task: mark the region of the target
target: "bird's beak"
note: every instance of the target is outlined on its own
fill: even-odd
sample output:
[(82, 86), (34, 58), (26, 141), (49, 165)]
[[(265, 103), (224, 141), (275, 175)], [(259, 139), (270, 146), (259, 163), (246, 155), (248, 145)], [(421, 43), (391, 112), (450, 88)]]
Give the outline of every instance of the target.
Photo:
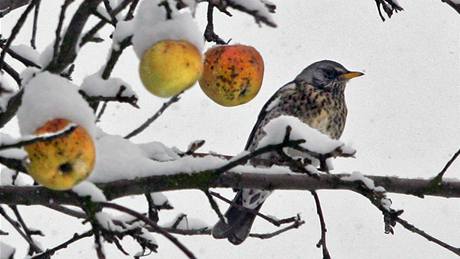
[(355, 71), (350, 71), (352, 72), (347, 72), (339, 76), (339, 79), (342, 80), (350, 80), (350, 79), (364, 75), (364, 73)]

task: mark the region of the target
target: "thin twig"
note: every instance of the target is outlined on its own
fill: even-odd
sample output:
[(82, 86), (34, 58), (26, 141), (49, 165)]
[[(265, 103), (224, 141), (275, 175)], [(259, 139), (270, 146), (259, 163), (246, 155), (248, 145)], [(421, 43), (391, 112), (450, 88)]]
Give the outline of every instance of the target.
[(111, 208), (128, 214), (137, 218), (145, 223), (149, 225), (157, 232), (161, 234), (179, 248), (188, 258), (192, 259), (196, 259), (196, 258), (192, 252), (186, 247), (175, 237), (157, 225), (156, 223), (145, 216), (135, 211), (120, 205), (112, 203), (104, 202), (97, 203), (103, 207), (110, 208)]
[(148, 119), (141, 125), (125, 136), (124, 138), (127, 139), (131, 138), (137, 135), (143, 131), (151, 125), (156, 119), (162, 115), (164, 111), (174, 103), (179, 101), (180, 100), (180, 96), (183, 92), (180, 93), (170, 98), (167, 102), (163, 103), (161, 107), (153, 116)]
[(317, 212), (320, 223), (321, 231), (321, 237), (319, 241), (316, 246), (319, 248), (320, 247), (322, 248), (323, 258), (324, 259), (330, 259), (331, 257), (326, 244), (326, 234), (327, 230), (322, 210), (321, 205), (318, 194), (317, 195), (316, 191), (311, 191), (311, 193), (314, 198)]
[(67, 9), (67, 7), (75, 0), (65, 0), (62, 6), (61, 5), (61, 9), (60, 13), (57, 27), (55, 31), (55, 39), (53, 51), (53, 58), (54, 60), (57, 56), (59, 51), (59, 46), (61, 42), (61, 34), (62, 28), (65, 18), (65, 13)]
[(209, 191), (209, 189), (204, 189), (203, 191), (208, 199), (209, 202), (213, 210), (214, 210), (220, 221), (225, 222), (226, 222), (226, 220), (223, 215), (219, 208), (218, 204), (216, 202), (213, 198)]
[(0, 48), (2, 48), (8, 54), (13, 58), (17, 60), (26, 66), (31, 67), (41, 68), (40, 66), (32, 61), (21, 55), (17, 53), (11, 49), (10, 48), (6, 48), (4, 44), (1, 43), (1, 40), (0, 43)]
[(35, 49), (36, 49), (36, 40), (37, 28), (39, 12), (41, 1), (42, 0), (38, 0), (36, 5), (35, 5), (33, 22), (32, 29), (32, 34), (30, 43), (32, 48)]
[(80, 234), (75, 233), (70, 239), (54, 247), (32, 257), (31, 259), (44, 259), (48, 258), (53, 255), (58, 251), (62, 249), (66, 248), (71, 244), (75, 242), (84, 238), (89, 237), (93, 235), (93, 232), (94, 231), (90, 230)]
[(7, 63), (4, 61), (2, 69), (12, 77), (20, 88), (21, 85), (21, 79), (19, 73)]
[(448, 169), (453, 163), (460, 155), (460, 148), (451, 158), (446, 164), (443, 168), (438, 174), (435, 178), (438, 178), (441, 182), (442, 178)]
[(207, 18), (207, 25), (204, 34), (205, 39), (209, 42), (214, 42), (218, 44), (226, 44), (226, 42), (222, 39), (214, 32), (213, 17), (213, 12), (214, 6), (213, 1), (208, 1)]
[(125, 20), (126, 21), (133, 19), (134, 15), (134, 12), (139, 2), (139, 0), (133, 0), (130, 6), (126, 15)]
[(20, 224), (15, 221), (10, 217), (8, 215), (4, 210), (2, 206), (0, 206), (0, 215), (2, 215), (15, 229), (27, 242), (32, 250), (37, 253), (41, 253), (42, 251), (34, 242), (31, 238), (24, 233), (20, 228)]
[(428, 234), (422, 230), (416, 227), (405, 220), (400, 218), (401, 217), (398, 217), (394, 220), (408, 230), (419, 235), (423, 237), (429, 241), (434, 243), (442, 247), (443, 247), (459, 256), (460, 256), (460, 247), (454, 247), (432, 236)]
[(116, 16), (113, 14), (113, 10), (110, 4), (109, 0), (103, 0), (104, 5), (112, 21), (112, 23), (116, 25), (118, 21), (117, 20)]
[(269, 233), (261, 233), (263, 234), (255, 233), (251, 233), (250, 232), (249, 237), (263, 239), (267, 239), (272, 238), (283, 233), (292, 229), (294, 229), (298, 228), (305, 223), (305, 221), (298, 219), (291, 224), (285, 227), (273, 232)]
[(274, 219), (261, 213), (256, 210), (251, 209), (243, 206), (243, 205), (238, 204), (224, 197), (218, 193), (210, 191), (209, 193), (213, 196), (229, 204), (234, 207), (244, 210), (250, 213), (258, 216), (274, 225), (278, 227), (282, 225), (283, 224), (285, 224), (293, 222), (298, 218), (296, 217), (292, 217), (279, 220)]
[(15, 142), (16, 143), (6, 144), (0, 145), (0, 150), (3, 150), (13, 148), (20, 148), (24, 146), (38, 142), (45, 141), (51, 141), (57, 138), (64, 136), (73, 132), (78, 126), (76, 125), (71, 125), (60, 131), (54, 134), (47, 134), (43, 136), (39, 136), (30, 138)]
[(0, 70), (2, 70), (4, 66), (4, 60), (6, 52), (5, 49), (8, 49), (19, 32), (23, 25), (28, 15), (33, 8), (37, 3), (40, 0), (32, 0), (18, 19), (16, 24), (14, 25), (6, 43), (5, 44), (3, 49), (0, 55)]

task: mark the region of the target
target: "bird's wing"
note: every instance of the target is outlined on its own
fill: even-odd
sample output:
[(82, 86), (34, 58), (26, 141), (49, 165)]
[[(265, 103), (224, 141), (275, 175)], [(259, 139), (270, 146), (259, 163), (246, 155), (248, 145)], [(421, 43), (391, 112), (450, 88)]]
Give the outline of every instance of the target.
[(265, 117), (278, 103), (279, 99), (281, 96), (281, 94), (287, 90), (292, 91), (290, 90), (295, 90), (296, 86), (296, 82), (292, 81), (283, 86), (274, 93), (270, 98), (264, 105), (261, 110), (258, 116), (258, 118), (248, 138), (245, 148), (245, 150), (248, 150), (254, 139), (254, 137), (261, 123)]

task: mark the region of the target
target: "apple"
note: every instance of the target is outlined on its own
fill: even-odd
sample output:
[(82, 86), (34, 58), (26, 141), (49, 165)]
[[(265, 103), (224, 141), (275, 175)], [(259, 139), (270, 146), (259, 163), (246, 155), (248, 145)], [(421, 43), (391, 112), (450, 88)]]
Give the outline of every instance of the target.
[[(88, 177), (92, 171), (95, 161), (95, 147), (92, 138), (83, 127), (79, 126), (69, 134), (47, 141), (39, 141), (25, 146), (25, 149), (28, 154), (29, 162), (27, 165), (28, 172), (34, 179), (37, 182), (48, 188), (56, 190), (67, 190), (72, 188), (72, 187)], [(58, 118), (49, 121), (35, 131), (36, 135), (47, 133), (53, 133), (64, 129), (71, 122), (67, 120)]]
[(238, 44), (234, 45), (222, 45), (211, 48), (205, 53), (204, 69), (203, 74), (199, 82), (200, 86), (207, 96), (217, 103), (224, 106), (237, 106), (248, 102), (254, 98), (258, 93), (263, 81), (264, 65), (262, 57), (256, 49), (250, 46)]
[(156, 43), (142, 54), (142, 56), (139, 68), (140, 77), (142, 82), (148, 91), (157, 96), (162, 97), (171, 97), (192, 86), (198, 80), (202, 73), (203, 67), (201, 54), (197, 47), (187, 41), (181, 40), (164, 40)]

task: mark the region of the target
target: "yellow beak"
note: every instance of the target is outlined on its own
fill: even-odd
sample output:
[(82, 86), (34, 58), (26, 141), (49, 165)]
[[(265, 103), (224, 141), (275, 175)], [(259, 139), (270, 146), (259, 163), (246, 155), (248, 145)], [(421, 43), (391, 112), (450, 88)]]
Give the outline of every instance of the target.
[(365, 74), (361, 72), (351, 71), (352, 72), (348, 72), (341, 75), (339, 77), (340, 80), (347, 80), (357, 77), (364, 75)]

